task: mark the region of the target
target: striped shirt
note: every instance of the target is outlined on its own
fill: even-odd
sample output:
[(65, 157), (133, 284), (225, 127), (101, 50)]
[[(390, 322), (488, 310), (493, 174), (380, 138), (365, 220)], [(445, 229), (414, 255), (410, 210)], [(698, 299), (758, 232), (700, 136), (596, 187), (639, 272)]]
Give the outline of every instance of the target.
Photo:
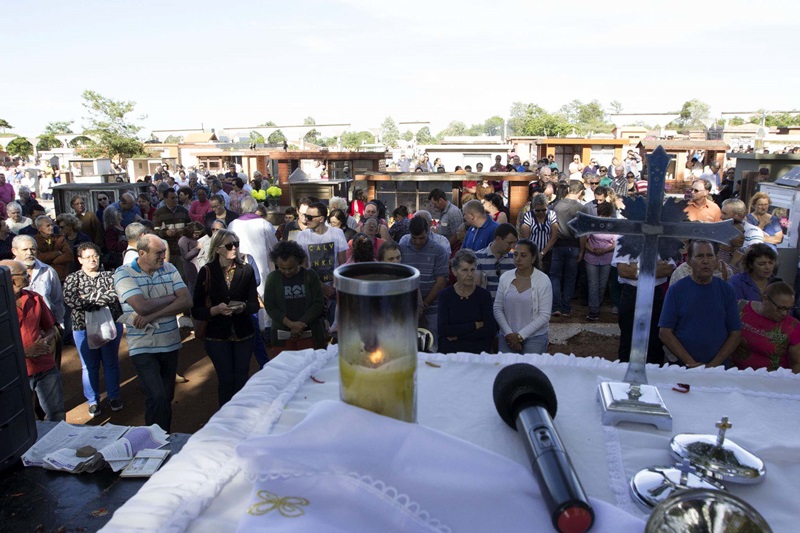
[[(151, 276), (141, 270), (137, 259), (130, 264), (119, 267), (114, 274), (114, 284), (124, 313), (131, 313), (135, 311), (126, 300), (137, 295), (141, 295), (146, 299), (157, 298), (177, 293), (178, 290), (187, 288), (176, 268), (170, 263), (165, 262), (162, 268), (158, 270)], [(157, 327), (149, 332), (127, 325), (127, 339), (130, 356), (142, 354), (171, 352), (181, 349), (181, 339), (176, 315), (169, 315), (158, 319), (152, 324)]]
[(545, 219), (542, 223), (539, 223), (535, 216), (533, 211), (528, 211), (524, 216), (522, 224), (531, 227), (530, 239), (537, 247), (539, 251), (543, 250), (547, 244), (551, 236), (552, 225), (558, 222), (556, 214), (552, 209), (548, 209)]
[[(429, 238), (419, 251), (409, 240), (409, 244), (400, 244), (401, 258), (402, 263), (417, 268), (420, 272), (420, 290), (423, 298), (427, 297), (434, 285), (438, 276), (446, 278), (449, 274), (449, 261), (444, 248)], [(428, 308), (428, 314), (436, 314), (438, 310), (437, 299)]]
[(500, 275), (507, 271), (515, 268), (514, 264), (513, 253), (509, 252), (498, 260), (490, 249), (491, 245), (485, 248), (476, 252), (477, 260), (477, 270), (482, 274), (482, 278), (486, 283), (481, 285), (491, 293), (492, 300), (494, 300), (499, 282)]

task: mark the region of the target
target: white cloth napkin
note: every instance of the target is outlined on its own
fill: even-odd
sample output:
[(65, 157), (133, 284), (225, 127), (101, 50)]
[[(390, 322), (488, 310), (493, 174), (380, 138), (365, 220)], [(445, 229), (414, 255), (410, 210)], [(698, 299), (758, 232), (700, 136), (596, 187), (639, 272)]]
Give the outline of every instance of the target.
[[(246, 512), (239, 523), (238, 531), (372, 533), (380, 531), (427, 532), (552, 531), (551, 519), (532, 473), (520, 464), (467, 442), (423, 426), (396, 421), (337, 401), (323, 401), (315, 405), (304, 420), (285, 434), (254, 438), (239, 445), (236, 452), (243, 460), (246, 473), (254, 482)], [(592, 531), (641, 532), (645, 528), (642, 521), (604, 502), (592, 499), (596, 520)]]

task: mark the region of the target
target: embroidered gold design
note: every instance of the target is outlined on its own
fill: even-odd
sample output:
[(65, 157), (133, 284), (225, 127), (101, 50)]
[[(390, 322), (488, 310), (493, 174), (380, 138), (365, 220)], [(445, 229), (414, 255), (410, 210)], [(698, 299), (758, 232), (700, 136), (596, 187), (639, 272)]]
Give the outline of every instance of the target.
[(265, 490), (257, 491), (257, 497), (262, 500), (250, 506), (247, 512), (249, 514), (257, 516), (266, 514), (276, 509), (282, 516), (289, 518), (299, 517), (304, 515), (304, 511), (301, 507), (309, 505), (309, 501), (304, 498), (291, 496), (282, 498), (275, 494)]

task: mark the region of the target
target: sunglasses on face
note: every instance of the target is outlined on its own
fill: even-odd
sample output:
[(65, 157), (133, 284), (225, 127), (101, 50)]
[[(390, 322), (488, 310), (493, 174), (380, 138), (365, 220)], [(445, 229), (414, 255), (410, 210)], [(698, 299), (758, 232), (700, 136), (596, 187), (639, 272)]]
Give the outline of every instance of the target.
[(229, 251), (233, 250), (234, 247), (238, 249), (239, 247), (239, 243), (238, 241), (234, 241), (220, 246), (224, 247), (224, 248)]
[(781, 306), (776, 303), (771, 297), (768, 296), (766, 297), (779, 312), (788, 312), (794, 309), (794, 307), (792, 306)]

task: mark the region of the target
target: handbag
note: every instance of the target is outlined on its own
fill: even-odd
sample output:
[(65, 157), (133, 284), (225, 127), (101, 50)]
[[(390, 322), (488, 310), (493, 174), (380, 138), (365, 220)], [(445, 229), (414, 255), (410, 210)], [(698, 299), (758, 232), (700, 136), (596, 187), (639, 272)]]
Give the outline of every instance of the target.
[(117, 327), (112, 315), (108, 307), (103, 307), (98, 310), (86, 311), (86, 336), (88, 345), (90, 349), (97, 349), (117, 338)]
[[(196, 339), (204, 339), (206, 335), (206, 330), (208, 321), (192, 318), (193, 324), (194, 335)], [(205, 308), (211, 308), (210, 291), (210, 269), (207, 265), (203, 267), (206, 273), (205, 284), (206, 294)]]

